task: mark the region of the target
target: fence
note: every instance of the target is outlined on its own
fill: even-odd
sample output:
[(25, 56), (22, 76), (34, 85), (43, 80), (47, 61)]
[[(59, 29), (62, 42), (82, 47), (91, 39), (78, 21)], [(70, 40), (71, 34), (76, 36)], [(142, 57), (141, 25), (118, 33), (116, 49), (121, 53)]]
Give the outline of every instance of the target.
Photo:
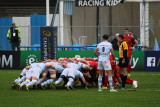
[[(58, 45), (72, 45), (76, 44), (85, 45), (89, 45), (96, 44), (102, 41), (102, 37), (105, 33), (106, 34), (110, 35), (109, 41), (111, 42), (114, 38), (116, 33), (123, 34), (124, 34), (124, 30), (125, 28), (129, 28), (133, 33), (134, 38), (138, 40), (140, 45), (140, 36), (141, 33), (140, 28), (141, 30), (140, 26), (64, 26), (62, 27), (58, 27)], [(21, 30), (21, 46), (30, 46), (36, 44), (40, 44), (40, 26), (18, 26)], [(159, 45), (160, 47), (160, 26), (152, 26), (149, 30), (149, 37), (148, 41), (145, 39), (145, 44), (142, 44), (141, 45), (149, 44), (145, 50), (153, 50), (154, 48), (155, 37), (156, 37)], [(7, 36), (8, 28), (9, 30), (10, 26), (0, 26), (0, 38), (1, 36), (0, 43), (0, 50), (11, 50), (11, 46), (6, 37)], [(63, 29), (63, 36), (60, 36), (60, 34)]]

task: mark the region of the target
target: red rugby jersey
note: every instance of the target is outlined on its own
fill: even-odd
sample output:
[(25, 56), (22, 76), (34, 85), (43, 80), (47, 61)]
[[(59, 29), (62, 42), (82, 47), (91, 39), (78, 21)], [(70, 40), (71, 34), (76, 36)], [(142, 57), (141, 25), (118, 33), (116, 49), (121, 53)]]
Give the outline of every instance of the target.
[(128, 46), (128, 48), (129, 50), (132, 46), (132, 42), (134, 42), (134, 37), (130, 35), (128, 36), (124, 36), (124, 41), (126, 41)]

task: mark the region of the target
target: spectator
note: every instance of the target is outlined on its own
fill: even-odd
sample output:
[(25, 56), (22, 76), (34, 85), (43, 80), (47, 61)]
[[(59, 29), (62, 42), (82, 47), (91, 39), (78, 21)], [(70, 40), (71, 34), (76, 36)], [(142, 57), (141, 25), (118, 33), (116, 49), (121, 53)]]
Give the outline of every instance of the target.
[(112, 46), (114, 50), (119, 50), (119, 46), (117, 45), (119, 33), (118, 32), (115, 36), (115, 38), (113, 39), (111, 43), (112, 43)]
[(12, 48), (12, 49), (14, 52), (17, 47), (17, 51), (20, 51), (20, 46), (19, 48), (21, 40), (20, 37), (20, 28), (15, 26), (17, 25), (14, 23), (12, 23), (12, 25), (8, 31), (7, 38), (11, 44)]

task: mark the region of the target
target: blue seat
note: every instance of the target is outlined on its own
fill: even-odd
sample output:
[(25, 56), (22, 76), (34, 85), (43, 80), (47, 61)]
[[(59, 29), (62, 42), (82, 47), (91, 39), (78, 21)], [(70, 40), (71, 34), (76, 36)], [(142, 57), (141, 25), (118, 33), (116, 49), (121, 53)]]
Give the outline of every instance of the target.
[[(81, 48), (72, 48), (73, 51), (81, 51)], [(80, 44), (73, 44), (73, 46), (80, 46)]]
[[(92, 46), (97, 46), (99, 44), (92, 44)], [(96, 48), (97, 47), (92, 47), (92, 50), (95, 50)]]
[[(38, 48), (31, 48), (32, 51), (38, 51), (40, 49)], [(33, 44), (33, 46), (39, 46), (40, 48), (40, 44)]]
[(143, 46), (140, 44), (139, 43), (135, 49), (135, 51), (141, 51)]
[[(87, 50), (95, 50), (97, 48), (95, 47), (87, 47)], [(97, 46), (99, 44), (92, 44), (92, 46)]]
[[(62, 51), (62, 48), (58, 48), (58, 51)], [(58, 46), (62, 46), (64, 45), (60, 45)]]

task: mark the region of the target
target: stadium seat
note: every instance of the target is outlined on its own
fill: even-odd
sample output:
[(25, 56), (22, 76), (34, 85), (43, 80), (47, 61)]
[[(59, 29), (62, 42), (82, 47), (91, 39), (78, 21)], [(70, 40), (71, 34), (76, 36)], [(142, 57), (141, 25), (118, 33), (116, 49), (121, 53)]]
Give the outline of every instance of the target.
[[(97, 46), (99, 44), (92, 44), (92, 46)], [(97, 48), (95, 47), (91, 48), (94, 50)]]
[(142, 45), (140, 44), (139, 43), (135, 49), (135, 51), (141, 51), (142, 49)]
[[(32, 51), (38, 51), (40, 49), (38, 48), (31, 48)], [(40, 46), (40, 44), (33, 44), (33, 46)]]
[[(81, 51), (81, 48), (72, 48), (73, 51)], [(73, 44), (73, 46), (80, 46), (80, 44)]]
[[(62, 48), (58, 48), (58, 51), (62, 51)], [(65, 46), (63, 45), (58, 45), (61, 46)]]
[[(95, 47), (87, 47), (87, 50), (93, 50), (93, 51), (97, 48)], [(97, 46), (99, 44), (92, 44), (92, 46)]]

